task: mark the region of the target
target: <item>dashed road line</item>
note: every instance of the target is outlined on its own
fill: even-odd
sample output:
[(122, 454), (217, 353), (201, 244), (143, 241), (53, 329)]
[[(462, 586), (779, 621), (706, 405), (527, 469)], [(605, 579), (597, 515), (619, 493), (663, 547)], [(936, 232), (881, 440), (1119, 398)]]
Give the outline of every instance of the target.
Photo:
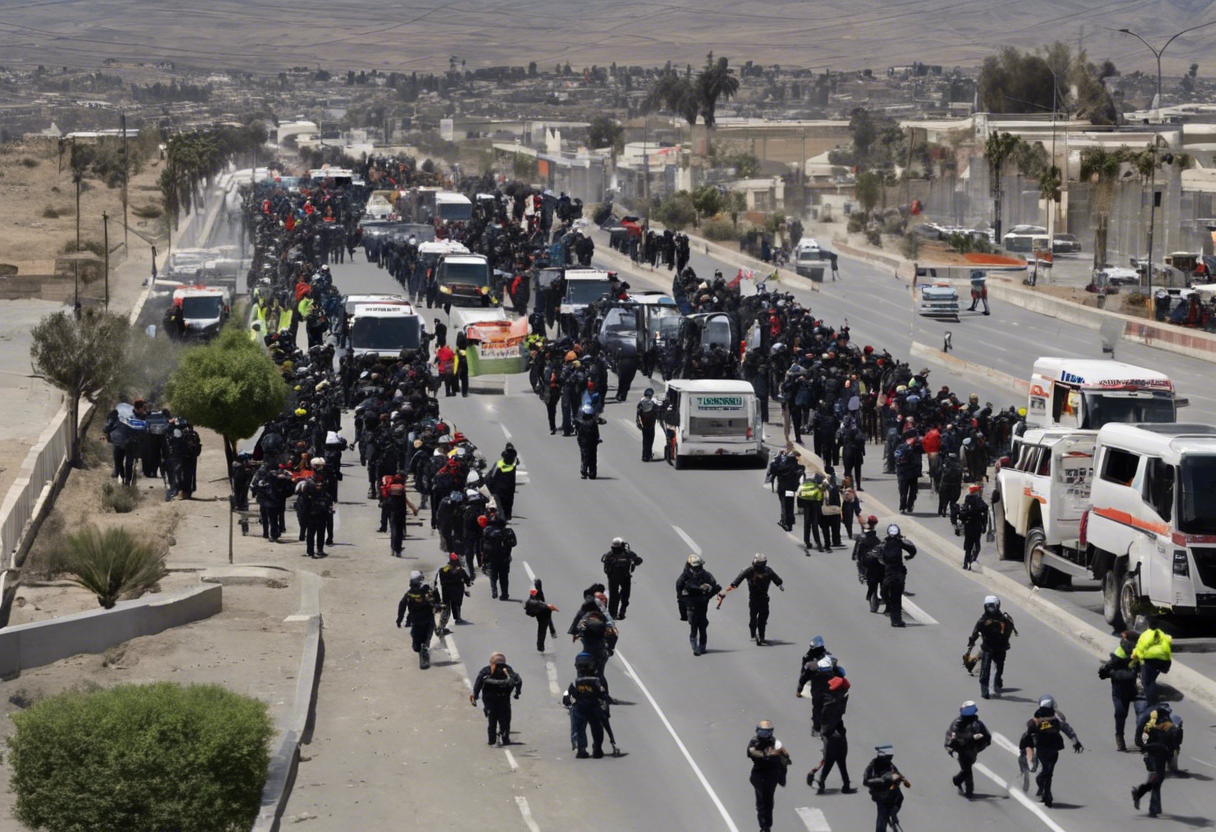
[(937, 625), (939, 622), (910, 600), (907, 595), (903, 595), (902, 605), (911, 615), (916, 620), (925, 625)]
[(717, 809), (730, 832), (740, 832), (728, 811), (664, 713), (650, 692), (626, 658), (618, 651), (616, 655), (629, 675), (637, 685), (656, 713)]
[(516, 795), (515, 800), (519, 808), (525, 824), (530, 832), (540, 832), (540, 828), (533, 817), (526, 797)]
[(702, 552), (701, 548), (683, 529), (678, 526), (672, 525), (673, 529), (695, 554), (700, 555)]
[(519, 767), (512, 753), (509, 749), (504, 749), (507, 762), (512, 772), (517, 771)]
[(1000, 788), (1004, 790), (1039, 819), (1052, 832), (1067, 832), (1058, 824), (1037, 804), (1020, 789), (1014, 786), (1010, 786), (1006, 781), (983, 764), (978, 762), (972, 767), (989, 779)]
[(822, 810), (811, 807), (798, 807), (795, 811), (801, 821), (809, 832), (831, 832), (831, 828)]
[(507, 441), (510, 441), (512, 438), (512, 434), (505, 424), (500, 422), (499, 425)]
[(1212, 768), (1216, 768), (1216, 765), (1198, 758), (1192, 757), (1188, 757), (1193, 761), (1205, 766)]
[(536, 576), (529, 564), (524, 560), (523, 566), (528, 577), (530, 581), (534, 583), (536, 579)]
[(546, 660), (546, 670), (550, 691), (552, 695), (557, 696), (561, 695), (561, 690), (558, 678), (558, 672), (555, 662), (551, 660)]
[(1012, 754), (1016, 756), (1020, 756), (1020, 752), (1016, 744), (1012, 742), (1009, 738), (999, 733), (993, 733), (992, 738), (994, 743)]

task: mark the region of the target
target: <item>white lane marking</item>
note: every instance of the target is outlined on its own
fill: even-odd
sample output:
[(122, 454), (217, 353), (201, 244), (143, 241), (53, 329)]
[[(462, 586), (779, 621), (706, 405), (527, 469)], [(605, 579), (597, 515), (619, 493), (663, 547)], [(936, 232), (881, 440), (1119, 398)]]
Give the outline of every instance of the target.
[(618, 650), (616, 654), (625, 669), (649, 702), (719, 812), (730, 832), (739, 832), (738, 828), (724, 805), (676, 732), (674, 728), (650, 692), (626, 658)]
[(973, 765), (974, 769), (990, 779), (1000, 788), (1008, 790), (1008, 783), (1002, 778), (994, 773), (983, 764), (978, 762)]
[(524, 560), (523, 564), (525, 571), (528, 576), (530, 581), (535, 582), (536, 576), (529, 564)]
[(506, 424), (498, 423), (506, 439), (510, 442), (512, 435), (508, 428), (504, 425)]
[(831, 828), (822, 810), (811, 807), (799, 807), (794, 810), (809, 832), (831, 832)]
[(458, 662), (462, 661), (452, 636), (450, 634), (444, 637), (444, 647), (453, 661)]
[(1216, 768), (1216, 765), (1200, 759), (1193, 757), (1188, 757), (1193, 761), (1212, 768)]
[(526, 798), (522, 796), (516, 796), (515, 800), (519, 808), (525, 824), (530, 832), (540, 832), (540, 828), (533, 817)]
[(1004, 779), (994, 773), (982, 763), (975, 763), (974, 769), (993, 781), (999, 788), (1003, 789), (1033, 814), (1052, 832), (1065, 832), (1065, 830), (1047, 815), (1043, 808), (1034, 802), (1019, 788), (1010, 786)]
[(549, 687), (552, 695), (557, 696), (561, 695), (561, 690), (558, 679), (558, 672), (555, 662), (551, 660), (546, 660), (546, 672), (548, 677)]
[(335, 509), (333, 515), (334, 532), (337, 533), (341, 528), (341, 511), (335, 504)]
[(517, 771), (519, 767), (512, 753), (509, 749), (504, 749), (507, 762), (512, 772)]
[(1017, 745), (1005, 736), (999, 733), (993, 733), (992, 738), (994, 743), (1015, 756), (1020, 756), (1020, 752)]
[(902, 605), (911, 614), (913, 618), (925, 625), (937, 625), (939, 622), (910, 600), (907, 595), (904, 595)]
[[(510, 375), (504, 375), (503, 394), (505, 396), (509, 396), (509, 387)], [(508, 440), (510, 437), (508, 433)]]
[(672, 528), (695, 554), (699, 555), (703, 552), (700, 547), (684, 530), (677, 526), (673, 525)]
[(438, 647), (444, 650), (455, 664), (467, 688), (472, 691), (473, 685), (468, 675), (466, 667), (462, 661), (456, 646), (452, 635), (440, 638), (437, 633), (432, 633), (432, 638), (429, 646), (432, 650)]

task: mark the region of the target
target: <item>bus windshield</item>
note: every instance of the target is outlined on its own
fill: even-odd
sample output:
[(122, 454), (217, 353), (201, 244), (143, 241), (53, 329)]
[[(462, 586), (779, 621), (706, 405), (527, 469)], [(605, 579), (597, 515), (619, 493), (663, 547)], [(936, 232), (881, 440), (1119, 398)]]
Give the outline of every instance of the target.
[(418, 316), (370, 317), (356, 317), (351, 329), (350, 342), (353, 350), (370, 350), (380, 352), (398, 352), (402, 350), (417, 350), (421, 344), (421, 326)]
[(1178, 531), (1187, 534), (1216, 534), (1216, 456), (1183, 456), (1180, 468), (1180, 490), (1178, 520)]
[(1171, 393), (1162, 392), (1154, 393), (1150, 396), (1137, 395), (1133, 396), (1083, 392), (1084, 412), (1083, 423), (1079, 426), (1084, 429), (1096, 430), (1109, 423), (1173, 423), (1176, 419), (1173, 397)]

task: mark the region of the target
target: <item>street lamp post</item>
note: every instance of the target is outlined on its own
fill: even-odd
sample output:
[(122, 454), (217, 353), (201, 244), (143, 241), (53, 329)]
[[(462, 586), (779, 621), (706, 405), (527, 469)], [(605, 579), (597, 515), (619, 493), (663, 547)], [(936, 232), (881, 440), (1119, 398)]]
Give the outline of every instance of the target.
[(110, 251), (108, 243), (108, 215), (104, 210), (102, 215), (103, 223), (104, 268), (104, 296), (105, 307), (108, 311), (109, 295), (108, 281), (109, 277), (109, 255)]
[(1155, 55), (1157, 63), (1157, 86), (1156, 105), (1155, 109), (1157, 123), (1161, 122), (1162, 80), (1162, 55), (1173, 41), (1182, 35), (1212, 25), (1216, 25), (1216, 19), (1181, 31), (1170, 37), (1160, 49), (1154, 49), (1142, 36), (1128, 28), (1122, 28), (1117, 31), (1126, 35), (1130, 35), (1138, 39)]

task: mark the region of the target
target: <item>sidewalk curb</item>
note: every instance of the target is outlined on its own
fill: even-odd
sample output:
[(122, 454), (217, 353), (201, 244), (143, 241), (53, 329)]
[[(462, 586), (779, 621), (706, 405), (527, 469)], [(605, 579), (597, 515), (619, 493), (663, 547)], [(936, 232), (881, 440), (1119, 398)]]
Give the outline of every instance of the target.
[(279, 724), (261, 800), (261, 807), (251, 832), (277, 832), (294, 786), (300, 761), (300, 745), (311, 741), (321, 671), (324, 661), (323, 617), (320, 612), (321, 575), (305, 570), (294, 570), (300, 580), (301, 598), (299, 609), (287, 621), (307, 621), (304, 643), (293, 704)]
[[(1042, 623), (1077, 643), (1098, 660), (1105, 661), (1115, 643), (1115, 637), (1094, 627), (1077, 616), (1043, 597), (1037, 588), (1025, 586), (1001, 573), (978, 564), (971, 570), (961, 569), (963, 550), (909, 515), (899, 515), (867, 492), (866, 502), (879, 510), (873, 513), (890, 516), (903, 528), (913, 530), (922, 551), (974, 581), (984, 588), (1018, 604)], [(1216, 682), (1175, 659), (1166, 682), (1198, 705), (1216, 712)], [(803, 460), (810, 468), (823, 473), (822, 460), (806, 447), (795, 443)]]

